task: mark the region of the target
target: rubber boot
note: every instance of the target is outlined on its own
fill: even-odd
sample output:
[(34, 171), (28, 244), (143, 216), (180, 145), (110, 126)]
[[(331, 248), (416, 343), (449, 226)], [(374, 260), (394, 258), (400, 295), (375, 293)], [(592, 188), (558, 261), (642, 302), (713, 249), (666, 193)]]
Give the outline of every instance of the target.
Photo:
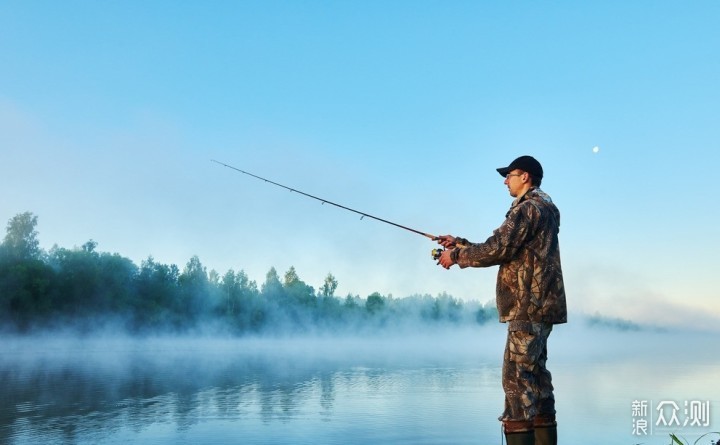
[(557, 445), (557, 426), (544, 426), (540, 427), (536, 426), (534, 431), (535, 443), (537, 445)]
[(535, 434), (531, 431), (527, 432), (505, 433), (507, 445), (535, 445)]

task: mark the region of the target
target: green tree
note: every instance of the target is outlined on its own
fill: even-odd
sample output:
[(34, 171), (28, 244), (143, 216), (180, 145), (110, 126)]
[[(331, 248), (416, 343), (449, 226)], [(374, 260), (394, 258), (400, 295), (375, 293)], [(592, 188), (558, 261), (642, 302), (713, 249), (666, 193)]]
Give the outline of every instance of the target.
[(208, 313), (211, 309), (209, 278), (206, 269), (202, 264), (199, 258), (195, 255), (189, 261), (178, 279), (179, 289), (179, 299), (175, 308), (179, 318), (176, 322), (178, 328), (187, 328), (193, 325)]
[(220, 284), (220, 276), (218, 272), (213, 269), (209, 272), (208, 277), (209, 283), (213, 286), (219, 286)]
[(334, 296), (338, 283), (331, 273), (328, 273), (322, 286), (319, 292), (320, 297), (318, 303), (318, 320), (327, 327), (330, 327), (341, 322), (343, 315), (346, 311), (343, 310), (342, 301)]
[(229, 316), (235, 315), (239, 311), (240, 285), (236, 280), (236, 275), (233, 269), (229, 269), (223, 277), (221, 284), (221, 288), (223, 291), (224, 303), (225, 301), (223, 312)]
[(0, 320), (7, 327), (24, 330), (34, 323), (42, 323), (50, 319), (55, 307), (55, 299), (56, 275), (52, 268), (39, 260), (33, 259), (23, 259), (25, 260), (0, 261)]
[(178, 299), (179, 277), (180, 273), (178, 268), (174, 263), (170, 266), (156, 262), (151, 255), (141, 263), (140, 269), (135, 281), (134, 316), (135, 329), (159, 328), (165, 326), (175, 314), (170, 310)]
[(385, 305), (385, 300), (383, 296), (377, 292), (372, 293), (374, 294), (369, 295), (366, 301), (365, 306), (366, 310), (371, 314), (374, 314), (384, 309)]
[(283, 287), (276, 270), (273, 266), (267, 273), (265, 281), (261, 288), (261, 293), (267, 298), (278, 298), (282, 293), (282, 289)]
[(38, 259), (40, 256), (39, 242), (37, 238), (38, 233), (36, 229), (38, 218), (32, 212), (26, 212), (17, 215), (10, 219), (7, 225), (6, 234), (1, 247), (5, 254), (14, 259)]
[(284, 278), (283, 287), (287, 288), (291, 287), (300, 281), (299, 277), (296, 272), (294, 266), (291, 266), (289, 270), (285, 273)]
[(358, 304), (359, 296), (353, 296), (352, 294), (348, 294), (345, 298), (344, 300), (343, 307), (347, 309), (348, 310), (353, 310), (361, 306)]
[(236, 273), (233, 269), (229, 269), (223, 277), (220, 283), (220, 287), (223, 293), (223, 307), (222, 312), (230, 316), (237, 314), (242, 310), (243, 301), (252, 297), (253, 292), (254, 282), (250, 282), (244, 271), (240, 271)]
[(463, 305), (461, 301), (456, 299), (447, 293), (444, 292), (436, 298), (432, 300), (432, 304), (429, 310), (423, 312), (424, 317), (437, 321), (446, 321), (457, 322), (461, 320), (462, 316)]
[(326, 297), (333, 297), (338, 285), (338, 283), (334, 276), (330, 273), (328, 273), (321, 288), (321, 296)]
[(98, 288), (96, 294), (97, 301), (96, 306), (100, 312), (109, 317), (119, 316), (124, 317), (132, 313), (134, 300), (136, 291), (135, 282), (138, 272), (138, 268), (131, 260), (116, 253), (103, 252), (98, 257)]
[(83, 244), (81, 249), (85, 252), (89, 253), (93, 253), (97, 247), (98, 243), (91, 239), (90, 240)]
[(266, 309), (263, 303), (258, 297), (258, 292), (256, 282), (249, 280), (245, 272), (242, 270), (236, 273), (231, 269), (222, 277), (221, 287), (223, 298), (223, 303), (221, 311), (232, 329), (242, 332), (249, 330), (256, 331), (261, 328), (264, 322), (266, 314)]
[(66, 317), (73, 319), (86, 318), (99, 311), (95, 300), (96, 293), (101, 286), (99, 278), (98, 265), (98, 254), (93, 251), (81, 250), (77, 248), (69, 249), (54, 246), (49, 253), (49, 262), (58, 273), (57, 287), (58, 297), (57, 306), (60, 313)]
[(295, 269), (292, 265), (289, 270), (285, 273), (283, 286), (285, 293), (291, 304), (303, 306), (315, 306), (316, 302), (316, 298), (314, 289), (301, 280), (297, 274)]
[(54, 247), (49, 254), (49, 262), (57, 272), (57, 307), (60, 313), (68, 318), (88, 320), (92, 317), (98, 320), (131, 314), (135, 303), (135, 290), (134, 285), (138, 269), (132, 261), (117, 254), (99, 253), (94, 250), (98, 243), (90, 240), (79, 249), (67, 249)]

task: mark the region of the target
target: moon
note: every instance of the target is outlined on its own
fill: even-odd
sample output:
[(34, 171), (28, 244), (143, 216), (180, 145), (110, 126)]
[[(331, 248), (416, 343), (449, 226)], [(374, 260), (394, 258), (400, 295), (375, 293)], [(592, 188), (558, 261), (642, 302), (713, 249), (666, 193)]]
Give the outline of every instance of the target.
[(597, 154), (600, 150), (599, 146), (594, 146), (592, 149), (593, 153), (596, 153)]

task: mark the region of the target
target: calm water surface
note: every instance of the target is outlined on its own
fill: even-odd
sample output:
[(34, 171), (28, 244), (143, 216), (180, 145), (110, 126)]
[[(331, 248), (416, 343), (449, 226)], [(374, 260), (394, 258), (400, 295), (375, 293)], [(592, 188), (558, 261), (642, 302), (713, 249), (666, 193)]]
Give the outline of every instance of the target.
[[(76, 339), (59, 336), (3, 339), (0, 361), (0, 443), (15, 444), (197, 444), (499, 444), (501, 435), (497, 418), (502, 408), (500, 370), (505, 328), (498, 326), (467, 331), (347, 338), (245, 339), (195, 338), (155, 338), (143, 340), (111, 337)], [(691, 442), (704, 433), (720, 430), (720, 403), (718, 347), (700, 335), (659, 333), (626, 333), (558, 327), (551, 336), (549, 368), (553, 372), (562, 444), (669, 444), (669, 431), (685, 437)], [(656, 424), (658, 413), (654, 408), (662, 401), (674, 401), (680, 408), (678, 419), (681, 424), (668, 429)], [(702, 427), (685, 425), (685, 402), (709, 401), (710, 411)], [(633, 436), (633, 401), (647, 401), (648, 436)], [(700, 440), (703, 445), (719, 438), (720, 434)]]

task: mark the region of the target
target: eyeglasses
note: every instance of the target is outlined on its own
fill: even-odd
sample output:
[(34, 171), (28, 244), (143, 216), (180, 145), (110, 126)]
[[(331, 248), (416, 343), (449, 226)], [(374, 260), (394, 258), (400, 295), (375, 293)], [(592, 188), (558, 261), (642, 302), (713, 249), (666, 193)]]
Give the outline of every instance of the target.
[(508, 179), (513, 176), (521, 176), (525, 173), (516, 174), (512, 174), (508, 173), (505, 177), (507, 179)]

